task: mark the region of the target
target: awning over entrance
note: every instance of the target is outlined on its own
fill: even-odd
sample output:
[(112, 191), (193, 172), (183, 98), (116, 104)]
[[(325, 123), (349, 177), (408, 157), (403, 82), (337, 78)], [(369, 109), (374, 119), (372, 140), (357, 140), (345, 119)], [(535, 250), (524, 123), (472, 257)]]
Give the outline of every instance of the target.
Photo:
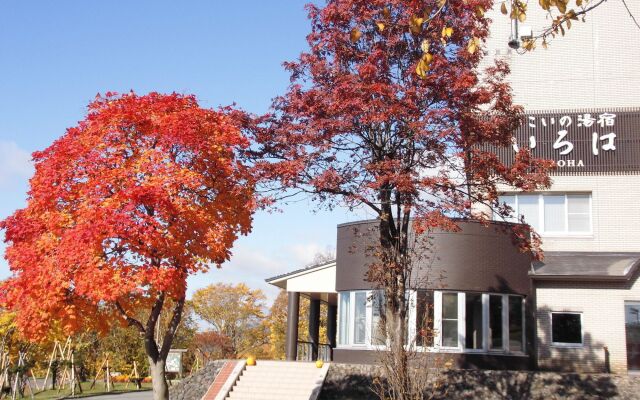
[(322, 300), (327, 303), (335, 305), (337, 300), (336, 283), (336, 261), (329, 262), (300, 269), (291, 272), (267, 279), (266, 282), (289, 292), (298, 292), (312, 299)]
[(530, 274), (536, 280), (601, 280), (623, 281), (630, 280), (640, 265), (640, 253), (600, 252), (545, 252), (544, 260), (534, 262)]
[[(285, 345), (286, 358), (293, 361), (298, 359), (299, 347), (309, 348), (308, 355), (311, 360), (317, 360), (321, 355), (320, 349), (327, 349), (328, 353), (323, 357), (331, 361), (332, 351), (336, 346), (337, 303), (336, 280), (336, 261), (325, 263), (311, 266), (267, 279), (266, 282), (285, 290), (288, 296), (287, 311), (287, 325)], [(309, 342), (299, 342), (298, 337), (298, 323), (301, 295), (309, 298), (308, 331)], [(320, 343), (319, 336), (321, 301), (327, 304), (327, 333), (328, 343)]]

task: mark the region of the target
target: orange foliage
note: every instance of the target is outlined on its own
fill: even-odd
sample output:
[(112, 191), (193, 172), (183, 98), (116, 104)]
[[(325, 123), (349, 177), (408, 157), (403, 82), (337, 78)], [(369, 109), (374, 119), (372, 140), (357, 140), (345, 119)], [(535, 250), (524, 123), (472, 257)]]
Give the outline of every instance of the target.
[(80, 327), (105, 328), (116, 321), (123, 322), (122, 310), (133, 316), (141, 307), (148, 307), (160, 292), (175, 300), (184, 298), (187, 276), (229, 259), (232, 245), (239, 235), (250, 231), (255, 201), (250, 171), (237, 159), (237, 153), (249, 144), (241, 132), (237, 118), (241, 113), (229, 110), (217, 111), (200, 108), (195, 97), (176, 94), (120, 95), (109, 93), (98, 97), (88, 106), (88, 116), (45, 150), (33, 154), (36, 171), (30, 182), (28, 205), (0, 223), (0, 228), (5, 230), (6, 254), (13, 276), (0, 285), (0, 304), (17, 313), (16, 323), (29, 338), (37, 338), (45, 335), (54, 320), (68, 332), (77, 331)]

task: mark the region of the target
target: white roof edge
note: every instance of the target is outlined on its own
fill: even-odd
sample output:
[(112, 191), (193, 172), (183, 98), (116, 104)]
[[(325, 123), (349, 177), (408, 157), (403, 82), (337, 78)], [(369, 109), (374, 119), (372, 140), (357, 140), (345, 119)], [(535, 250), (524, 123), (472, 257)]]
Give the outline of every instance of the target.
[(266, 282), (270, 284), (274, 284), (282, 281), (286, 281), (292, 278), (304, 275), (311, 273), (316, 272), (323, 269), (334, 267), (336, 266), (336, 261), (329, 263), (317, 266), (312, 268), (306, 269), (290, 275), (286, 275)]

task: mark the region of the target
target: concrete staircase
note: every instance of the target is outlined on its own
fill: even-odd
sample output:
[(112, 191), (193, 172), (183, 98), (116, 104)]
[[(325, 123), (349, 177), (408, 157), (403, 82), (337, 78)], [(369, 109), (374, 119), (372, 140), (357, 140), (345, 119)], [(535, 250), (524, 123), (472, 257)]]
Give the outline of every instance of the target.
[(258, 360), (255, 366), (246, 366), (228, 395), (226, 399), (238, 400), (314, 400), (318, 397), (328, 370), (329, 364), (325, 364), (322, 368), (317, 368), (315, 363), (303, 362), (265, 361)]

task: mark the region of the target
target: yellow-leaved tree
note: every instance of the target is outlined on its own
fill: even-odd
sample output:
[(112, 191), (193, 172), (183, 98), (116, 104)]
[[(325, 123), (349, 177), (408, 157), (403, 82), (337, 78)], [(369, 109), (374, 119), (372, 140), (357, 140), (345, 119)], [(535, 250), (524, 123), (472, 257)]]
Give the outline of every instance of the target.
[(265, 316), (264, 311), (266, 307), (264, 294), (260, 289), (253, 290), (243, 283), (235, 285), (216, 283), (196, 291), (191, 301), (191, 305), (196, 316), (212, 326), (213, 331), (227, 338), (232, 355), (239, 357), (253, 356), (264, 357), (266, 350), (268, 338), (267, 330), (263, 321)]

